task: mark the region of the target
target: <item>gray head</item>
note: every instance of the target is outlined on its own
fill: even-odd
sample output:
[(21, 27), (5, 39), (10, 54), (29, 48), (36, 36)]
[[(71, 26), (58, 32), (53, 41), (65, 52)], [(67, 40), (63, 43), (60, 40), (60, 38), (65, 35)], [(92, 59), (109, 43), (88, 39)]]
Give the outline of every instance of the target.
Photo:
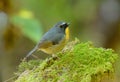
[(57, 27), (65, 31), (65, 30), (69, 25), (69, 23), (63, 22), (59, 22), (54, 26)]

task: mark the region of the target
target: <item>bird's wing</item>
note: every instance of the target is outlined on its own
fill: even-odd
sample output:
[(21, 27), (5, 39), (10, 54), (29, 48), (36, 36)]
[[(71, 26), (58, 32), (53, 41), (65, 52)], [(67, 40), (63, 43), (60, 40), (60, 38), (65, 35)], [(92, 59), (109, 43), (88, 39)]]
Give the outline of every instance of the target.
[(39, 48), (47, 48), (52, 46), (52, 42), (50, 41), (42, 41), (38, 44)]

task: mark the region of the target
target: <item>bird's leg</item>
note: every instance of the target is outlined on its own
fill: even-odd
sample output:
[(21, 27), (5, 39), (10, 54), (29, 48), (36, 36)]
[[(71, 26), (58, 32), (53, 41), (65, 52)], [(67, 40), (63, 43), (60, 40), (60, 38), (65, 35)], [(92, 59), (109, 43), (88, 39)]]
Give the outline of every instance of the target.
[(52, 54), (52, 57), (56, 57), (56, 55), (54, 54)]
[(54, 60), (58, 59), (58, 56), (56, 54), (52, 54), (52, 59)]

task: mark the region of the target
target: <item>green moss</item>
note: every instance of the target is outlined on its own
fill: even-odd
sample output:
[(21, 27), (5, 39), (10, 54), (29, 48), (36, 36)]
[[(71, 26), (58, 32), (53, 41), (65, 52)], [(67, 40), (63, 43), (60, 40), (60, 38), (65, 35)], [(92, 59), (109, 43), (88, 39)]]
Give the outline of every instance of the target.
[(15, 82), (90, 82), (95, 80), (97, 81), (101, 80), (102, 77), (107, 74), (111, 74), (115, 72), (114, 71), (113, 65), (115, 61), (117, 58), (117, 53), (116, 55), (112, 49), (97, 48), (93, 46), (91, 42), (81, 43), (77, 40), (76, 40), (72, 42), (71, 42), (67, 45), (63, 51), (57, 54), (57, 56), (59, 57), (55, 58), (52, 57), (41, 62), (41, 60), (32, 60), (28, 62), (22, 62), (19, 66), (19, 72), (17, 73), (19, 76), (16, 80)]

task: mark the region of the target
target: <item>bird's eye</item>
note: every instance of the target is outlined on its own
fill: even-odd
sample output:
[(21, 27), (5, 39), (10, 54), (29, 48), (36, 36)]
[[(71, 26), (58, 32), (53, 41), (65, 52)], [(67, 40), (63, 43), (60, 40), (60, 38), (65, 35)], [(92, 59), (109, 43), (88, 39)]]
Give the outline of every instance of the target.
[(62, 26), (64, 25), (60, 25), (60, 28), (64, 27)]
[(64, 28), (68, 27), (69, 24), (65, 23), (61, 23), (63, 24), (59, 25), (60, 28)]

